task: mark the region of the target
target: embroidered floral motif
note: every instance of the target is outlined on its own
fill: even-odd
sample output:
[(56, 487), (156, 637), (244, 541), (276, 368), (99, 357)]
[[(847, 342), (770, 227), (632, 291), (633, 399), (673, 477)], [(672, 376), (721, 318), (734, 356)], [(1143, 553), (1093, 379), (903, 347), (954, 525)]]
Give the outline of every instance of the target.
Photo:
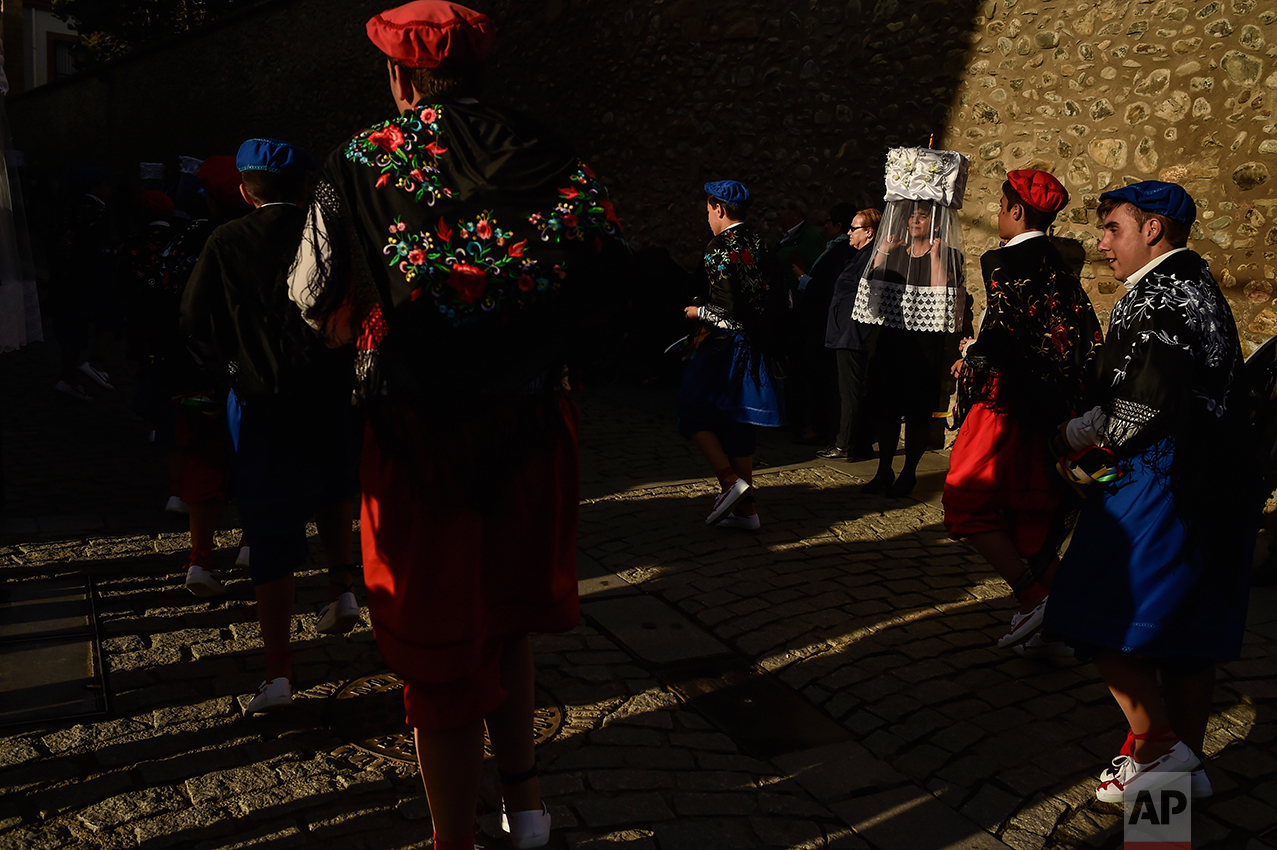
[(558, 291), (566, 274), (557, 264), (549, 274), (542, 273), (536, 260), (525, 255), (527, 240), (512, 241), (512, 231), (502, 229), (491, 211), (483, 211), (474, 220), (449, 223), (441, 216), (433, 230), (410, 231), (402, 220), (397, 218), (389, 227), (389, 235), (382, 253), (388, 257), (388, 265), (398, 270), (408, 282), (419, 284), (410, 294), (414, 302), (428, 294), (455, 327), (493, 310), (526, 306), (540, 293)]
[(612, 204), (606, 195), (606, 190), (596, 180), (592, 171), (582, 162), (578, 162), (576, 170), (569, 178), (569, 186), (559, 188), (560, 203), (548, 211), (532, 213), (527, 221), (539, 230), (541, 241), (557, 243), (566, 240), (585, 241), (587, 234), (597, 236), (599, 231), (611, 235), (619, 235), (619, 223)]
[(439, 120), (444, 108), (439, 106), (426, 106), (407, 109), (400, 115), (364, 131), (349, 141), (344, 157), (354, 162), (379, 170), (381, 174), (376, 183), (378, 190), (392, 185), (408, 193), (416, 200), (432, 206), (439, 197), (451, 197), (452, 191), (442, 183), (437, 159), (449, 151), (440, 141)]

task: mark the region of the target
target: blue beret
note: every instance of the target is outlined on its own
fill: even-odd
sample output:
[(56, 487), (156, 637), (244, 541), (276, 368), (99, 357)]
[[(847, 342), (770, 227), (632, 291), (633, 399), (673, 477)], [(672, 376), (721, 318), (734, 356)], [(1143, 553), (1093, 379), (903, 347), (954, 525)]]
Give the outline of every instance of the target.
[(1109, 199), (1128, 202), (1145, 211), (1161, 215), (1189, 226), (1195, 221), (1197, 210), (1194, 200), (1180, 185), (1159, 181), (1143, 181), (1119, 189), (1106, 192), (1099, 197), (1101, 201)]
[(716, 200), (739, 207), (748, 204), (751, 199), (751, 194), (745, 186), (737, 181), (726, 180), (709, 182), (704, 185), (704, 190), (708, 195)]
[(280, 140), (256, 138), (246, 141), (240, 146), (236, 158), (237, 171), (262, 171), (279, 174), (291, 174), (305, 172), (317, 167), (318, 163), (304, 151)]

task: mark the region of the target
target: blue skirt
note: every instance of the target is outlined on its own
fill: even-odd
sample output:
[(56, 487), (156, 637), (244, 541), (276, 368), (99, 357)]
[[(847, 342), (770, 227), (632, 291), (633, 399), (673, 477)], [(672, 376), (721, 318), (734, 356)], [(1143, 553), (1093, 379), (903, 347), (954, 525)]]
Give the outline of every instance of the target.
[(685, 370), (677, 401), (680, 430), (713, 430), (714, 426), (732, 422), (770, 427), (785, 425), (783, 396), (774, 361), (750, 346), (740, 334), (715, 329), (699, 342)]
[(1240, 652), (1248, 605), (1250, 562), (1257, 522), (1244, 549), (1244, 561), (1229, 569), (1211, 568), (1199, 550), (1186, 548), (1186, 531), (1180, 520), (1166, 474), (1159, 475), (1153, 467), (1170, 468), (1167, 460), (1154, 460), (1166, 447), (1158, 446), (1144, 454), (1122, 462), (1123, 476), (1103, 489), (1087, 495), (1071, 542), (1058, 568), (1047, 607), (1045, 626), (1076, 648), (1084, 660), (1104, 647), (1151, 658), (1206, 658), (1218, 660), (1237, 658)]

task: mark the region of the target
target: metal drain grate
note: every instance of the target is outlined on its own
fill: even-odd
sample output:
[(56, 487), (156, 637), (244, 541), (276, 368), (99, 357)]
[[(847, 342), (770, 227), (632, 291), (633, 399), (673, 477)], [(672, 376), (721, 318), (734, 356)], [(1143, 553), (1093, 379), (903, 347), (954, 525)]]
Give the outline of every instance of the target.
[[(329, 724), (334, 733), (358, 749), (386, 759), (413, 764), (417, 761), (411, 728), (404, 722), (403, 681), (395, 673), (385, 672), (356, 679), (346, 683), (329, 700)], [(563, 709), (551, 694), (538, 686), (536, 693), (536, 706), (534, 716), (534, 743), (538, 746), (552, 739), (559, 731), (563, 722)], [(490, 744), (485, 740), (485, 755), (491, 756)]]
[(0, 692), (6, 695), (0, 706), (0, 727), (107, 713), (108, 707), (94, 605), (94, 589), (90, 578), (43, 581), (0, 582)]

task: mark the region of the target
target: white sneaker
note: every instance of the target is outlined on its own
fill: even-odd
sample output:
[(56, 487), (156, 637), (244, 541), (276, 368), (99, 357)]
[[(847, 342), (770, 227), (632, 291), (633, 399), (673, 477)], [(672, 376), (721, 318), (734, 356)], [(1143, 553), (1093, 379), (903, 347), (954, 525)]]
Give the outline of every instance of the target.
[(714, 525), (724, 518), (736, 503), (750, 488), (750, 484), (742, 479), (738, 479), (733, 485), (726, 490), (722, 491), (716, 499), (713, 509), (705, 521), (707, 525)]
[(190, 514), (190, 505), (175, 495), (169, 497), (165, 507), (165, 511), (182, 514)]
[(250, 550), (249, 546), (242, 546), (239, 551), (235, 564), (237, 566), (250, 567)]
[(111, 383), (108, 374), (95, 368), (87, 360), (79, 366), (79, 370), (104, 389), (111, 390), (115, 389)]
[(541, 809), (507, 813), (503, 805), (501, 821), (502, 829), (510, 835), (511, 846), (517, 850), (544, 847), (548, 842), (551, 825), (551, 818), (543, 801)]
[(221, 580), (220, 572), (195, 564), (191, 564), (186, 572), (185, 587), (195, 596), (205, 598), (221, 595), (226, 592)]
[(261, 713), (288, 706), (292, 701), (290, 684), (287, 677), (279, 677), (262, 683), (257, 693), (244, 709), (246, 714)]
[(330, 602), (322, 610), (315, 630), (322, 634), (347, 634), (360, 619), (360, 608), (353, 592), (345, 592)]
[(1029, 640), (1021, 644), (1013, 646), (1012, 650), (1023, 657), (1074, 657), (1074, 649), (1062, 641), (1048, 641), (1043, 638), (1040, 632), (1032, 636)]
[(59, 380), (55, 385), (54, 390), (63, 393), (83, 402), (91, 402), (95, 399), (79, 384), (70, 384), (63, 380)]
[[(1195, 799), (1203, 799), (1213, 796), (1213, 788), (1203, 766), (1191, 771), (1190, 779), (1191, 785), (1191, 796)], [(1123, 754), (1114, 758), (1110, 767), (1105, 768), (1100, 774), (1101, 783), (1114, 779), (1124, 764), (1131, 759), (1131, 756)]]
[(1155, 786), (1166, 772), (1191, 772), (1200, 767), (1200, 759), (1182, 742), (1177, 742), (1168, 753), (1149, 763), (1138, 763), (1131, 756), (1114, 758), (1113, 767), (1104, 772), (1113, 774), (1107, 778), (1102, 777), (1096, 791), (1096, 798), (1102, 802), (1123, 803), (1124, 794)]
[(1032, 611), (1025, 613), (1015, 613), (1012, 618), (1010, 630), (997, 641), (997, 646), (1002, 649), (1027, 640), (1039, 630), (1044, 620), (1045, 610), (1049, 597), (1045, 597)]
[(761, 523), (758, 514), (743, 516), (733, 514), (724, 518), (718, 523), (718, 527), (745, 530), (756, 530), (760, 528)]

